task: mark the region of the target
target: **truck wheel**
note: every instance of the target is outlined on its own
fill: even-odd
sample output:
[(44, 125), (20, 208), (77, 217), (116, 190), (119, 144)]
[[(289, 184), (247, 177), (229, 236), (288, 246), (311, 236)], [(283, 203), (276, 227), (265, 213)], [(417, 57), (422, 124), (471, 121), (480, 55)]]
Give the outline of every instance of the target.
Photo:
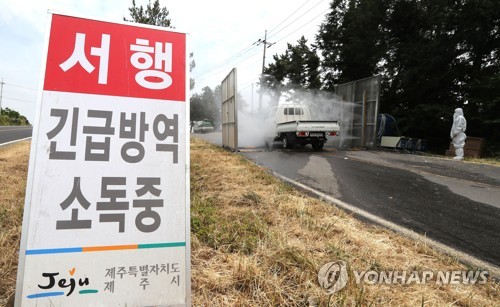
[(321, 151), (323, 149), (324, 143), (322, 142), (316, 142), (312, 143), (313, 150), (316, 151)]
[(289, 149), (291, 147), (288, 141), (288, 139), (286, 135), (283, 135), (282, 140), (282, 145), (283, 149)]

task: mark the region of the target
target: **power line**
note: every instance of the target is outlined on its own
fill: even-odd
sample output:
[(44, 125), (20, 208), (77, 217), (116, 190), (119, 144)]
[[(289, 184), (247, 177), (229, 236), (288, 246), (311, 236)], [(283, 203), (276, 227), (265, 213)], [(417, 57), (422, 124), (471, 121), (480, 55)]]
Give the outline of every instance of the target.
[(32, 103), (35, 103), (35, 101), (26, 100), (17, 98), (7, 97), (2, 97), (5, 99), (20, 101)]
[(3, 83), (6, 85), (19, 88), (26, 90), (33, 91), (37, 92), (36, 91), (38, 90), (34, 89), (33, 89), (17, 85), (8, 83)]
[[(264, 40), (260, 39), (251, 45), (246, 47), (235, 54), (217, 64), (212, 66), (200, 73), (192, 77), (200, 80), (205, 80), (215, 73), (219, 73), (228, 65), (230, 61), (242, 56), (252, 50), (255, 46), (259, 45), (265, 41), (267, 44), (267, 36)], [(310, 8), (278, 31), (269, 36), (270, 38), (275, 36), (296, 22), (305, 15), (325, 0), (321, 0)], [(280, 41), (296, 32), (306, 25), (325, 13), (330, 9), (327, 9), (295, 30), (289, 33), (285, 36), (277, 40), (274, 44)], [(276, 26), (270, 32), (274, 31), (276, 29), (284, 23), (306, 5), (311, 0), (307, 0), (301, 5), (291, 14)], [(238, 61), (233, 64), (235, 66), (238, 64), (243, 62), (257, 54), (259, 52), (255, 52), (244, 58)], [(265, 53), (263, 61), (265, 63)]]
[[(255, 63), (260, 62), (260, 58), (257, 59), (251, 62), (244, 66), (238, 68), (241, 70), (243, 70), (248, 67), (255, 64)], [(255, 54), (257, 54), (256, 52)]]
[(282, 24), (286, 21), (292, 16), (306, 4), (311, 0), (307, 0), (291, 14), (276, 26), (272, 29), (269, 31), (272, 32)]
[(254, 83), (252, 82), (248, 83), (244, 83), (246, 84), (243, 84), (247, 86), (238, 89), (238, 91), (242, 91), (249, 87)]
[[(314, 17), (291, 32), (275, 41), (275, 44), (284, 39), (295, 33), (299, 30), (303, 30), (306, 25), (310, 23), (317, 18), (323, 15), (328, 11), (330, 10), (328, 9), (326, 9), (319, 14)], [(238, 69), (245, 69), (245, 68), (258, 62), (259, 61), (258, 59), (254, 61)], [(252, 80), (244, 84), (255, 82), (253, 81), (258, 81), (259, 78), (253, 78)]]
[[(228, 62), (233, 59), (238, 57), (251, 50), (260, 40), (256, 42), (255, 42), (251, 45), (245, 48), (238, 52), (234, 55), (228, 58), (217, 64), (212, 66), (201, 73), (192, 77), (197, 78), (206, 74), (220, 67), (220, 65), (226, 64)], [(276, 26), (270, 32), (277, 28), (292, 16), (306, 4), (311, 0), (308, 0), (305, 2), (290, 15), (281, 22)], [(313, 8), (318, 5), (320, 3), (317, 3)], [(311, 7), (311, 9), (306, 12), (306, 13), (312, 9)], [(303, 16), (302, 14), (299, 18)], [(324, 1), (322, 0), (319, 2)]]
[[(224, 62), (224, 61), (214, 67), (209, 71), (204, 72), (204, 73), (194, 77), (195, 79), (200, 80), (205, 80), (209, 78), (209, 76), (211, 76), (215, 74), (220, 72), (226, 68), (222, 65), (228, 65), (228, 63)], [(257, 51), (242, 59), (234, 63), (233, 66), (235, 66), (240, 63), (252, 57), (259, 52)]]
[[(301, 18), (309, 12), (316, 7), (322, 2), (325, 0), (321, 0), (318, 2), (312, 7), (306, 11), (301, 15), (288, 24), (277, 32), (273, 33), (269, 38), (273, 37), (288, 27), (294, 23), (299, 19)], [(314, 20), (316, 17), (313, 19)]]
[[(223, 72), (221, 71), (225, 69), (225, 66), (220, 66), (216, 69), (212, 70), (212, 72), (202, 75), (202, 77), (198, 79), (198, 83), (201, 80), (206, 80), (211, 76), (218, 73)], [(251, 58), (255, 55), (259, 53), (261, 51), (256, 51), (254, 52), (248, 56), (238, 61), (233, 64), (235, 66)], [(252, 63), (254, 63), (253, 61)], [(222, 64), (224, 64), (223, 62)]]
[(225, 63), (230, 61), (234, 58), (236, 58), (242, 55), (251, 50), (254, 46), (254, 44), (253, 44), (249, 46), (236, 53), (236, 54), (224, 60), (223, 61), (208, 68), (204, 71), (198, 75), (193, 76), (195, 77), (195, 78), (208, 73), (220, 67), (220, 65), (225, 64)]
[(257, 78), (252, 78), (252, 79), (239, 83), (239, 86), (243, 88), (243, 89), (249, 87), (247, 86), (257, 82), (258, 81), (260, 80)]
[(286, 38), (300, 30), (302, 30), (304, 26), (305, 26), (310, 23), (317, 18), (323, 15), (328, 11), (331, 9), (327, 9), (317, 15), (313, 18), (300, 26), (293, 31), (286, 35), (276, 40), (276, 43)]
[[(295, 33), (298, 31), (303, 29), (304, 27), (305, 26), (310, 23), (317, 18), (321, 16), (328, 11), (330, 10), (328, 9), (326, 9), (316, 16), (300, 26), (291, 32), (275, 41), (275, 42), (273, 45)], [(243, 69), (249, 66), (258, 62), (260, 60), (256, 59), (258, 60), (253, 61), (247, 65), (246, 65), (240, 68)], [(247, 58), (239, 62), (240, 63), (249, 58)], [(258, 80), (258, 78), (254, 78), (253, 80)], [(258, 53), (259, 52), (252, 54), (252, 56)]]

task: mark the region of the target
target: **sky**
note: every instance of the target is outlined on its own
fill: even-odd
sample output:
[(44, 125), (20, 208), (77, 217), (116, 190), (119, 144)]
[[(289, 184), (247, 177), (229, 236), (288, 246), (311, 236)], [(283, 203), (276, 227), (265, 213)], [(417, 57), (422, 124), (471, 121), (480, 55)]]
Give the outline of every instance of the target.
[[(207, 1), (201, 0), (160, 0), (160, 7), (166, 7), (175, 30), (187, 33), (189, 50), (193, 55), (196, 66), (189, 76), (195, 80), (196, 85), (190, 94), (199, 93), (207, 86), (214, 90), (233, 68), (237, 69), (238, 91), (247, 101), (256, 100), (257, 81), (262, 69), (264, 45), (256, 42), (263, 39), (267, 30), (267, 42), (274, 44), (266, 49), (266, 66), (273, 62), (272, 56), (285, 53), (287, 43), (294, 44), (303, 36), (312, 44), (320, 25), (329, 9), (329, 0), (254, 0), (250, 1), (220, 0)], [(30, 122), (34, 123), (38, 89), (42, 84), (42, 79), (46, 24), (48, 20), (48, 11), (112, 22), (122, 22), (124, 17), (130, 19), (129, 9), (132, 5), (132, 0), (30, 0), (26, 1), (0, 0), (0, 80), (3, 84), (1, 92), (1, 107), (15, 110), (27, 117)], [(148, 0), (136, 0), (136, 5), (146, 7)]]

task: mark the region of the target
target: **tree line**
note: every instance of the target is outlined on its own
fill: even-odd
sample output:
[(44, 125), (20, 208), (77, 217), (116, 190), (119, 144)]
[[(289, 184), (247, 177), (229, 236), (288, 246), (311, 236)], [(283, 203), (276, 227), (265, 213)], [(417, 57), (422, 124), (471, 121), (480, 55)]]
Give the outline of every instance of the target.
[(30, 125), (30, 124), (29, 120), (18, 112), (9, 108), (1, 108), (0, 111), (0, 126), (11, 126), (26, 125)]

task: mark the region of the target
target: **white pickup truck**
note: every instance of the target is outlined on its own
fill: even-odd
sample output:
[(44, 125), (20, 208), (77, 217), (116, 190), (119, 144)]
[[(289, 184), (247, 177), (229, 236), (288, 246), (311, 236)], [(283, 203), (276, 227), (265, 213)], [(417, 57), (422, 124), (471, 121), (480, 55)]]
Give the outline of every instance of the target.
[(339, 136), (340, 128), (338, 121), (328, 121), (312, 120), (310, 111), (307, 105), (284, 104), (273, 108), (270, 113), (267, 122), (268, 134), (265, 141), (267, 147), (271, 149), (275, 143), (280, 143), (283, 148), (292, 148), (296, 144), (304, 146), (310, 143), (315, 151), (322, 150), (328, 136)]

